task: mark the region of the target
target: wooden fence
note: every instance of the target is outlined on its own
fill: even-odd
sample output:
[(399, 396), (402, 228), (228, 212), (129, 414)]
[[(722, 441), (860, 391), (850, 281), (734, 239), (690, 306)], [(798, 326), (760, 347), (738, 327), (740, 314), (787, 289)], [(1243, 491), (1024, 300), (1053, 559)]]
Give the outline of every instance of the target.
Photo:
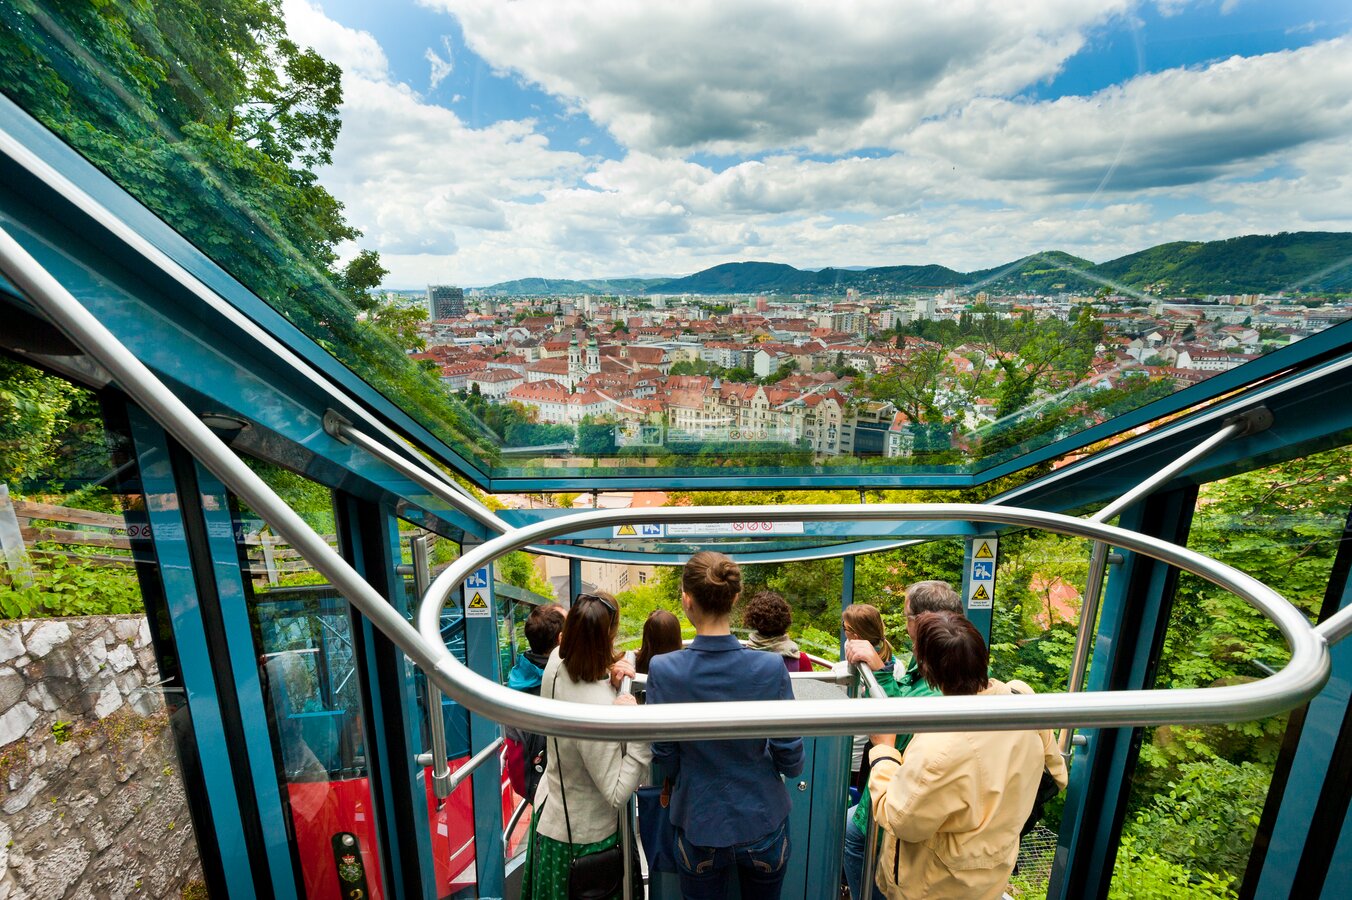
[[(6, 485), (0, 484), (0, 561), (7, 569), (8, 579), (20, 584), (31, 583), (33, 567), (53, 558), (76, 559), (90, 565), (132, 567), (137, 560), (135, 539), (152, 537), (150, 525), (129, 525), (123, 516), (24, 500), (11, 500)], [(254, 531), (242, 535), (248, 561), (248, 571), (256, 585), (278, 585), (286, 576), (313, 571), (296, 550), (275, 535)], [(330, 546), (337, 547), (336, 535), (323, 535)], [(153, 557), (144, 556), (143, 561), (153, 561)]]

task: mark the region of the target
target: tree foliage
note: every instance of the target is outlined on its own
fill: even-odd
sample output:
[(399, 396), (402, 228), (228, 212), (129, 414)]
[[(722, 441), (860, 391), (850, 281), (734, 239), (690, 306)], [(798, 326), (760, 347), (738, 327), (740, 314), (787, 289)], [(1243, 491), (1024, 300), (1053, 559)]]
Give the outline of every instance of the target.
[(340, 68), (288, 38), (279, 0), (132, 0), (127, 3), (0, 0), (0, 86), (18, 103), (329, 352), (424, 421), (440, 437), (467, 454), (492, 458), (496, 445), (455, 407), (435, 377), (406, 358), (407, 316), (390, 312), (363, 319), (358, 314), (375, 308), (364, 289), (379, 260), (362, 254), (343, 272), (336, 271), (337, 246), (360, 236), (345, 220), (342, 206), (317, 180), (313, 168), (328, 163), (338, 133), (341, 92)]

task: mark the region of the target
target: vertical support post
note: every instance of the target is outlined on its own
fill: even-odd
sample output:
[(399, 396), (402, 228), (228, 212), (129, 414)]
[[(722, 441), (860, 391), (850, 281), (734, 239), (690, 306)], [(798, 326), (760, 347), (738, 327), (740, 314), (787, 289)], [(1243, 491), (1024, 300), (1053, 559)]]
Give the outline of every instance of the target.
[[(841, 607), (842, 613), (845, 608), (854, 603), (855, 589), (856, 560), (854, 556), (844, 556), (842, 560), (842, 582)], [(844, 660), (844, 646), (845, 638), (842, 624), (839, 634), (839, 644), (838, 651), (840, 658)]]
[[(1082, 729), (1087, 745), (1074, 751), (1077, 758), (1071, 770), (1059, 839), (1047, 894), (1049, 899), (1105, 898), (1111, 883), (1117, 848), (1144, 732), (1141, 728)], [(1178, 570), (1135, 553), (1127, 553), (1107, 585), (1087, 681), (1090, 691), (1140, 690), (1152, 687), (1172, 604)], [(1153, 495), (1122, 513), (1119, 526), (1173, 543), (1185, 544), (1196, 500), (1195, 486)]]
[[(504, 895), (505, 875), (505, 851), (501, 827), (482, 827), (484, 823), (500, 820), (502, 803), (501, 766), (490, 763), (479, 767), (471, 777), (476, 826), (475, 833), (476, 867), (480, 897), (500, 897)], [(465, 634), (467, 664), (477, 674), (499, 683), (502, 679), (498, 646), (498, 611), (491, 587), (493, 580), (491, 570), (487, 581), (490, 586), (482, 592), (490, 610), (487, 616), (471, 616), (466, 607)], [(500, 736), (500, 727), (491, 720), (471, 711), (469, 718), (470, 755), (480, 752)], [(462, 553), (470, 550), (473, 546), (467, 542), (462, 547)]]
[(33, 582), (31, 566), (23, 540), (21, 526), (6, 483), (0, 483), (0, 555), (4, 564), (8, 571), (11, 583), (22, 588), (30, 586)]
[(259, 538), (265, 569), (266, 577), (268, 584), (274, 586), (279, 583), (279, 578), (275, 553), (276, 535), (260, 534)]
[(568, 592), (564, 600), (565, 606), (570, 606), (573, 599), (583, 590), (582, 563), (580, 559), (572, 558), (568, 559), (569, 575)]
[[(244, 536), (235, 534), (228, 493), (223, 485), (199, 463), (180, 450), (179, 485), (192, 485), (192, 506), (200, 509), (204, 539), (214, 578), (214, 606), (204, 611), (221, 647), (215, 657), (215, 665), (231, 673), (242, 734), (236, 738), (247, 757), (252, 780), (240, 790), (252, 790), (258, 806), (275, 891), (279, 897), (296, 898), (296, 878), (289, 835), (291, 825), (278, 780), (278, 766), (269, 732), (267, 706), (249, 615), (245, 579), (251, 578), (237, 546)], [(190, 516), (183, 517), (190, 541), (195, 527)]]
[(235, 699), (218, 686), (218, 676), (229, 678), (229, 664), (218, 670), (213, 657), (212, 629), (204, 608), (216, 605), (210, 560), (203, 560), (189, 543), (183, 521), (187, 510), (200, 502), (190, 492), (182, 496), (170, 461), (169, 441), (164, 432), (137, 408), (127, 410), (134, 447), (140, 468), (148, 524), (152, 534), (181, 680), (179, 686), (184, 692), (211, 826), (220, 861), (202, 860), (209, 870), (219, 867), (229, 898), (269, 895), (277, 886), (263, 842), (257, 805), (247, 804), (248, 764), (231, 738), (238, 734), (238, 717), (229, 715)]
[[(435, 900), (438, 896), (427, 797), (422, 767), (413, 762), (422, 740), (416, 684), (411, 663), (367, 618), (353, 611), (355, 661), (364, 678), (363, 703), (366, 714), (366, 739), (374, 751), (368, 755), (373, 800), (383, 825), (381, 846), (386, 882), (393, 897)], [(412, 613), (402, 576), (397, 573), (400, 557), (400, 538), (393, 510), (340, 493), (335, 504), (340, 543), (348, 562), (404, 615)]]

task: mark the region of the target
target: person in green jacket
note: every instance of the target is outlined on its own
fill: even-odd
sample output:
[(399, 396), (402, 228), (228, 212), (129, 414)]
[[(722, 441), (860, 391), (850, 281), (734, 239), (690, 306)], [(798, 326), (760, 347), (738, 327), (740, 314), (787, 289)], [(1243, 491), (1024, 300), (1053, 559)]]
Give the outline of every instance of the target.
[[(940, 695), (919, 672), (914, 657), (899, 659), (885, 636), (881, 615), (876, 607), (866, 604), (852, 604), (843, 611), (842, 620), (846, 640), (845, 651), (848, 662), (866, 664), (872, 669), (880, 687), (888, 697), (936, 696)], [(845, 829), (844, 874), (853, 900), (885, 900), (875, 884), (866, 895), (862, 883), (866, 825), (869, 796), (866, 783), (857, 806), (849, 811)], [(934, 580), (915, 583), (906, 590), (905, 603), (908, 637), (915, 640), (910, 628), (913, 619), (922, 613), (947, 611), (963, 614), (961, 598), (948, 582)], [(912, 735), (897, 735), (896, 749), (903, 753)]]

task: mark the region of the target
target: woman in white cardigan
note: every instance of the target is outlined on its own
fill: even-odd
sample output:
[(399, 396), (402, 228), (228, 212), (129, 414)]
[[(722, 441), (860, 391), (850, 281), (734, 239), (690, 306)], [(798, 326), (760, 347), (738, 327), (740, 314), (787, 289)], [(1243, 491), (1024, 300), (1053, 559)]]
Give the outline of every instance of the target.
[[(607, 850), (618, 842), (618, 812), (648, 772), (652, 754), (648, 742), (626, 743), (550, 738), (547, 744), (547, 765), (533, 801), (535, 810), (522, 896), (524, 900), (567, 900), (570, 859)], [(578, 596), (567, 614), (559, 648), (554, 651), (542, 675), (541, 697), (583, 703), (633, 705), (632, 695), (619, 695), (613, 683), (621, 674), (633, 675), (633, 668), (613, 649), (619, 623), (618, 607), (612, 595), (599, 591)]]

